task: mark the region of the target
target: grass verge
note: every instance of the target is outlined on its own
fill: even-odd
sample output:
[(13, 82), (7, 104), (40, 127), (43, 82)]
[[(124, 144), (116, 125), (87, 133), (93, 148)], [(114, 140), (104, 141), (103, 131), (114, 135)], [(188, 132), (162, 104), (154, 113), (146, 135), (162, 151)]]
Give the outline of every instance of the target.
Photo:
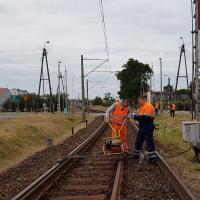
[[(158, 149), (159, 152), (164, 155), (168, 155), (172, 156), (184, 151), (184, 150), (188, 149), (189, 145), (188, 143), (183, 142), (182, 135), (182, 126), (181, 122), (186, 121), (191, 119), (191, 115), (190, 115), (186, 113), (177, 113), (175, 118), (171, 118), (168, 113), (162, 113), (160, 116), (156, 117), (155, 122), (159, 124), (159, 129), (157, 132), (156, 137)], [(188, 187), (195, 195), (197, 199), (200, 199), (200, 164), (198, 163), (193, 162), (194, 153), (193, 150), (188, 151), (188, 152), (173, 158), (168, 158), (164, 156), (163, 156), (167, 161), (173, 169), (185, 183)]]
[[(81, 119), (80, 116), (72, 116), (74, 117), (68, 116), (59, 115), (41, 114), (33, 115), (29, 115), (13, 119), (4, 120), (0, 121), (0, 171), (1, 171), (15, 165), (27, 157), (40, 150), (47, 147), (47, 138), (52, 138), (55, 145), (56, 144), (62, 141), (66, 138), (71, 136), (71, 128), (74, 127), (76, 132), (81, 128), (85, 127), (85, 123), (81, 123)], [(92, 121), (96, 116), (88, 115), (88, 121)]]

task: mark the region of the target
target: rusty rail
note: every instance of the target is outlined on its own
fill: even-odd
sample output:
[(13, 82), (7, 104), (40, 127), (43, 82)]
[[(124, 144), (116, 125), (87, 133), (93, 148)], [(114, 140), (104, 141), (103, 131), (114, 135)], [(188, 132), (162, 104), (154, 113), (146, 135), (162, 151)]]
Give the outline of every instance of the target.
[(179, 178), (173, 171), (168, 164), (161, 156), (158, 152), (156, 152), (157, 156), (157, 163), (159, 167), (168, 179), (173, 185), (177, 193), (181, 199), (186, 200), (195, 200), (194, 196), (192, 194), (189, 190), (183, 183)]
[[(189, 190), (180, 179), (173, 171), (168, 164), (162, 157), (158, 152), (156, 152), (157, 158), (157, 164), (161, 170), (168, 179), (172, 185), (173, 185), (175, 190), (179, 196), (182, 200), (195, 200), (195, 198)], [(137, 125), (133, 123), (133, 122), (129, 120), (129, 122), (133, 128), (135, 128), (137, 131), (138, 129)]]
[(111, 200), (120, 200), (121, 185), (123, 177), (124, 163), (124, 161), (118, 161), (117, 171), (116, 172), (115, 179), (113, 187), (111, 196)]
[[(79, 154), (85, 150), (101, 135), (107, 125), (104, 121), (99, 128), (89, 137), (81, 144), (70, 153), (68, 155), (64, 160), (60, 162), (55, 165), (44, 174), (41, 176), (30, 185), (12, 199), (13, 200), (36, 200), (40, 198), (44, 192), (48, 190), (56, 180), (58, 180), (60, 176), (68, 170), (70, 169), (74, 162), (74, 160), (73, 156), (79, 153)], [(71, 158), (69, 157), (72, 156)]]

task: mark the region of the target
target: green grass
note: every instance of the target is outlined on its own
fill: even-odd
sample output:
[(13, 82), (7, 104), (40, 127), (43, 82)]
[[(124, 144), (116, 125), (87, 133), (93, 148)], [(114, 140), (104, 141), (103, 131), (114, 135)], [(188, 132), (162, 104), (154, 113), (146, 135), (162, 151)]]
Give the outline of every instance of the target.
[[(185, 150), (189, 148), (189, 144), (184, 142), (182, 138), (182, 121), (186, 121), (191, 120), (191, 115), (188, 113), (179, 112), (181, 113), (176, 113), (176, 117), (175, 118), (171, 118), (168, 113), (163, 113), (155, 119), (155, 123), (159, 124), (159, 129), (157, 132), (156, 136), (156, 140), (158, 143), (158, 149), (162, 154), (169, 155), (174, 155)], [(194, 193), (198, 200), (199, 198), (200, 200), (200, 184), (199, 186), (200, 178), (200, 164), (198, 163), (193, 162), (194, 153), (192, 149), (189, 152), (173, 158), (168, 158), (164, 157), (177, 174), (178, 174), (185, 183)], [(165, 133), (164, 131), (165, 128)]]
[[(19, 118), (0, 121), (0, 170), (8, 168), (14, 165), (24, 159), (28, 156), (46, 147), (48, 142), (46, 142), (47, 138), (52, 138), (54, 143), (55, 144), (59, 143), (71, 135), (71, 128), (75, 126), (75, 131), (85, 126), (85, 123), (81, 123), (80, 116), (68, 117), (61, 115), (38, 114)], [(88, 119), (90, 122), (95, 117), (90, 115)]]
[[(175, 151), (180, 150), (178, 151), (184, 150), (188, 148), (189, 144), (184, 142), (182, 138), (182, 121), (187, 121), (191, 119), (191, 117), (189, 114), (183, 113), (178, 113), (176, 114), (176, 118), (171, 118), (168, 113), (162, 113), (160, 116), (156, 117), (155, 122), (155, 123), (159, 124), (159, 128), (157, 132), (156, 138), (163, 144), (169, 147), (172, 151)], [(190, 151), (189, 155), (191, 156), (192, 151)]]

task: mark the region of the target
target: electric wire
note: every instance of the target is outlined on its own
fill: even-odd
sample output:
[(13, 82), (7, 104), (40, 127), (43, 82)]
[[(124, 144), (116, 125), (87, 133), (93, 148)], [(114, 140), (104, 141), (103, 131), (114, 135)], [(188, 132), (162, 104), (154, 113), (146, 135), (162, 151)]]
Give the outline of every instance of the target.
[(179, 156), (188, 152), (192, 149), (192, 145), (190, 144), (188, 149), (185, 150), (176, 154), (172, 155), (167, 155), (162, 153), (158, 151), (160, 155), (161, 155), (168, 158), (173, 158)]
[[(106, 60), (108, 63), (109, 69), (111, 72), (110, 56), (109, 50), (108, 39), (107, 35), (106, 26), (104, 11), (103, 0), (99, 0), (99, 7), (101, 20), (103, 32), (105, 45), (106, 54), (107, 58)], [(108, 73), (102, 81), (102, 83), (98, 83), (93, 86), (93, 87), (88, 90), (92, 91), (91, 90), (93, 91), (96, 87), (100, 86), (101, 87), (105, 85), (108, 81), (109, 80), (109, 76), (112, 74)], [(95, 70), (98, 68), (99, 68), (99, 66), (97, 67), (96, 66)], [(100, 65), (101, 66), (105, 63), (104, 61), (104, 63)]]
[(108, 40), (106, 28), (105, 16), (104, 13), (103, 0), (99, 0), (99, 6), (101, 18), (102, 23), (102, 27), (104, 36), (105, 44), (106, 53), (109, 65), (110, 70), (111, 70), (110, 61), (110, 56), (109, 51)]
[[(184, 150), (181, 152), (177, 153), (173, 155), (168, 155), (160, 152), (159, 149), (157, 149), (158, 153), (162, 156), (166, 157), (167, 158), (174, 158), (179, 156), (188, 152), (192, 149), (192, 145), (190, 142), (188, 149)], [(164, 128), (163, 132), (164, 130), (163, 136), (165, 133), (166, 127), (166, 123)]]

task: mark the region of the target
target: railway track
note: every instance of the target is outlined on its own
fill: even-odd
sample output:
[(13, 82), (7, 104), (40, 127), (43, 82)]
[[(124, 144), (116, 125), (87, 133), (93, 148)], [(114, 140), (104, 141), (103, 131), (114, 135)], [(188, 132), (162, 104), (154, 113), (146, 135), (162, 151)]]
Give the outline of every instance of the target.
[[(29, 186), (12, 199), (15, 200), (33, 200), (37, 199), (44, 200), (106, 200), (110, 199), (112, 200), (145, 199), (178, 199), (191, 200), (195, 198), (192, 195), (177, 177), (162, 158), (158, 154), (158, 165), (149, 165), (145, 163), (139, 166), (138, 162), (131, 159), (123, 160), (118, 161), (110, 157), (103, 156), (102, 150), (103, 138), (110, 135), (110, 129), (103, 122), (100, 127), (88, 138), (65, 158), (55, 165)], [(137, 126), (130, 122), (128, 124), (128, 135), (130, 148), (131, 150), (134, 146), (135, 135)]]

